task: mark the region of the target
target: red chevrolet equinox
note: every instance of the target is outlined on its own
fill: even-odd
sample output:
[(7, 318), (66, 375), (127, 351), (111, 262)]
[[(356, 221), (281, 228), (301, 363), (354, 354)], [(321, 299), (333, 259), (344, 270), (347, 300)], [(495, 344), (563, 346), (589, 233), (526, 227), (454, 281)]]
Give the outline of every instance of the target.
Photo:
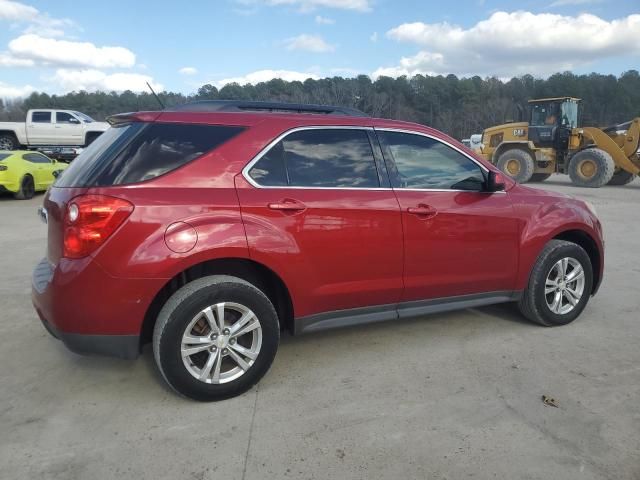
[(440, 132), (417, 124), (368, 117), (356, 110), (309, 105), (214, 101), (190, 103), (170, 111), (123, 114), (110, 118), (111, 127), (72, 163), (47, 193), (39, 213), (48, 226), (48, 251), (33, 273), (33, 304), (46, 329), (74, 352), (136, 358), (143, 344), (151, 341), (157, 365), (167, 383), (179, 393), (198, 400), (219, 400), (243, 393), (264, 376), (276, 355), (281, 329), (293, 334), (505, 302), (515, 302), (525, 317), (544, 326), (565, 325), (578, 317), (603, 280), (603, 230), (591, 205), (568, 196), (517, 185), (465, 147)]

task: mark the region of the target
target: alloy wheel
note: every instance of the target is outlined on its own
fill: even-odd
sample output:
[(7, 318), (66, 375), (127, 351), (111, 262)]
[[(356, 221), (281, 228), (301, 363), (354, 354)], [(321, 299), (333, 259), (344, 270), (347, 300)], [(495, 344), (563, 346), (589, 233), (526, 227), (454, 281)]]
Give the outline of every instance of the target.
[(181, 343), (181, 354), (184, 365), (189, 373), (198, 380), (210, 384), (223, 384), (233, 381), (245, 374), (254, 363), (260, 352), (262, 344), (262, 327), (258, 318), (248, 307), (237, 303), (221, 302), (201, 310), (190, 322), (184, 332)]
[(552, 312), (559, 315), (563, 315), (572, 311), (581, 300), (585, 289), (585, 279), (584, 270), (581, 264), (575, 259), (571, 257), (565, 257), (556, 262), (550, 270), (546, 278), (545, 285), (545, 297), (547, 305)]

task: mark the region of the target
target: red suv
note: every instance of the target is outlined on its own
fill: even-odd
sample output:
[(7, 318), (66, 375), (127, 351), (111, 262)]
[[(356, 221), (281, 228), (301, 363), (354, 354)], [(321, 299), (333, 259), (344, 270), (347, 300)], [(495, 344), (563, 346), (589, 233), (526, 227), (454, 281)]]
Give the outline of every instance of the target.
[(437, 131), (418, 124), (371, 118), (355, 110), (320, 106), (220, 101), (189, 104), (170, 111), (134, 113), (113, 116), (110, 128), (72, 163), (47, 193), (40, 214), (48, 226), (48, 252), (33, 273), (33, 303), (46, 328), (75, 352), (136, 358), (143, 344), (152, 340), (156, 362), (164, 378), (177, 392), (198, 400), (216, 400), (236, 396), (253, 386), (267, 371), (274, 358), (282, 328), (294, 334), (375, 321), (390, 320), (502, 302), (516, 302), (525, 317), (544, 326), (564, 325), (576, 319), (600, 285), (603, 272), (603, 231), (591, 205), (568, 196), (516, 185), (458, 142)]

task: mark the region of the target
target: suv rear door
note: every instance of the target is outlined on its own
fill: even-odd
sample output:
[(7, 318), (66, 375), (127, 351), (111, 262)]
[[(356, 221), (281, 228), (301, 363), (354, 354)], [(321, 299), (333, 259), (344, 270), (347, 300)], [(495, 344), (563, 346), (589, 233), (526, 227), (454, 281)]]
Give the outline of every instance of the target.
[[(404, 290), (402, 302), (410, 302), (476, 294), (489, 297), (508, 296), (513, 288), (517, 270), (518, 246), (518, 225), (508, 193), (502, 192), (490, 193), (483, 191), (486, 169), (461, 151), (437, 138), (413, 132), (377, 129), (394, 190), (401, 206), (404, 232)], [(400, 305), (399, 316), (415, 314), (412, 308), (421, 308), (419, 304)]]
[[(395, 315), (395, 307), (402, 293), (402, 227), (398, 202), (389, 185), (380, 150), (374, 152), (370, 139), (373, 129), (356, 127), (304, 127), (289, 131), (273, 142), (248, 165), (236, 182), (251, 255), (254, 259), (272, 267), (281, 275), (292, 293), (296, 318), (322, 313), (382, 305), (381, 311)], [(359, 315), (365, 311), (335, 313), (339, 316)]]

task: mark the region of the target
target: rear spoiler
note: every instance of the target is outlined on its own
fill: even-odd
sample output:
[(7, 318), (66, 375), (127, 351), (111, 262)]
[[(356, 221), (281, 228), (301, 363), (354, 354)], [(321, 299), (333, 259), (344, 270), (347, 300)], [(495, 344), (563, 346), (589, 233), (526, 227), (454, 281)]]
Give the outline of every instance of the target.
[(135, 112), (123, 113), (110, 116), (105, 119), (112, 126), (116, 126), (133, 122), (137, 121), (140, 122), (153, 122), (160, 116), (162, 112), (154, 111), (148, 111), (144, 112)]

